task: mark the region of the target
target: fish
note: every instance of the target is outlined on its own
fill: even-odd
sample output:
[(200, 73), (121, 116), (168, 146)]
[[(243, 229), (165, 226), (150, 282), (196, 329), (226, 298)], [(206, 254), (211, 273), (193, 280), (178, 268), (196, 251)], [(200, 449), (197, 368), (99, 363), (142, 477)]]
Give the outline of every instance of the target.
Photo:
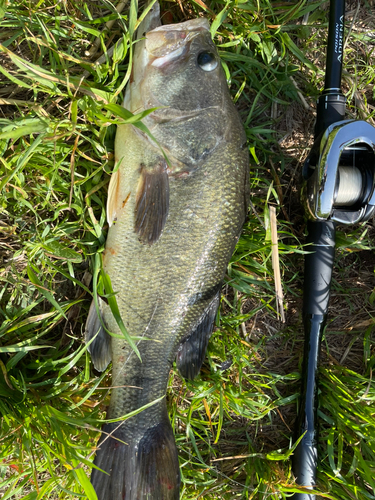
[(108, 188), (107, 215), (109, 227), (103, 259), (103, 270), (109, 276), (123, 324), (136, 343), (140, 358), (126, 340), (107, 302), (99, 297), (97, 306), (91, 305), (86, 325), (86, 340), (94, 367), (102, 372), (112, 360), (112, 387), (107, 419), (114, 420), (135, 412), (130, 418), (104, 424), (97, 448), (91, 480), (99, 500), (177, 500), (180, 495), (180, 475), (177, 449), (167, 409), (166, 392), (170, 371), (174, 361), (182, 377), (192, 379), (200, 373), (219, 306), (224, 276), (245, 220), (249, 199), (249, 156), (243, 124), (231, 99), (225, 74), (206, 19), (200, 18), (169, 25), (160, 25), (160, 6), (156, 2), (137, 31), (131, 76), (126, 88), (123, 106), (134, 114), (153, 109), (142, 121), (148, 131), (126, 123), (118, 125), (115, 140), (115, 168)]

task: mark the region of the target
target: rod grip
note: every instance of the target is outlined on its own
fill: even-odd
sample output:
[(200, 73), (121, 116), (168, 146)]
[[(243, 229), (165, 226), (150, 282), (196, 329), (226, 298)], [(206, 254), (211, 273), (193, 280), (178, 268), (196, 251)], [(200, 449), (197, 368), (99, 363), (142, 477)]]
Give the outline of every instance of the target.
[(311, 244), (306, 247), (306, 251), (311, 252), (305, 255), (304, 288), (303, 316), (316, 314), (323, 315), (327, 313), (335, 249), (335, 223), (330, 221), (309, 221), (307, 226), (308, 232), (306, 243)]
[[(295, 452), (293, 463), (293, 470), (298, 480), (299, 484), (307, 487), (316, 485), (317, 456), (317, 448), (316, 444), (300, 443)], [(295, 500), (315, 500), (316, 496), (315, 494), (301, 493), (295, 493), (292, 499)]]
[[(318, 375), (319, 355), (321, 339), (326, 322), (334, 257), (335, 243), (335, 226), (333, 222), (309, 221), (308, 226), (308, 233), (307, 242), (312, 244), (306, 248), (310, 253), (305, 255), (304, 295), (303, 315), (305, 335), (301, 391), (301, 404), (296, 427), (295, 440), (304, 434), (293, 455), (293, 471), (296, 477), (296, 484), (312, 489), (316, 486), (317, 456), (317, 441)], [(297, 493), (292, 498), (296, 500), (315, 500), (315, 494)]]
[[(325, 325), (326, 315), (309, 315), (304, 318), (305, 336), (301, 391), (301, 404), (295, 432), (295, 440), (304, 434), (293, 455), (292, 466), (297, 484), (312, 489), (316, 486), (317, 457), (317, 433), (318, 379), (318, 371), (320, 344), (323, 330)], [(293, 500), (315, 500), (315, 495), (303, 493), (299, 493), (292, 496)]]

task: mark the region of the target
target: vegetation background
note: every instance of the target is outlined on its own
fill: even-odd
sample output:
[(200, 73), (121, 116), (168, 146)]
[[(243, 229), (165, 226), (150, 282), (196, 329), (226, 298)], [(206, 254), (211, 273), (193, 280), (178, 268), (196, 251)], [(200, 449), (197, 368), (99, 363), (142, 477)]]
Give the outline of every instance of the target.
[[(91, 462), (109, 398), (110, 370), (100, 376), (93, 369), (82, 337), (91, 296), (91, 276), (98, 274), (98, 253), (102, 252), (106, 236), (105, 201), (113, 160), (113, 139), (118, 119), (107, 106), (121, 101), (129, 73), (129, 54), (144, 4), (135, 0), (113, 3), (108, 0), (0, 0), (0, 493), (2, 499), (96, 499), (89, 480)], [(251, 209), (235, 253), (229, 265), (216, 325), (202, 373), (194, 382), (184, 382), (175, 370), (171, 372), (167, 397), (179, 451), (183, 499), (285, 499), (296, 489), (291, 471), (292, 435), (297, 412), (303, 351), (302, 304), (304, 219), (299, 197), (301, 167), (312, 143), (316, 98), (323, 86), (329, 2), (316, 1), (218, 0), (162, 1), (163, 19), (169, 24), (204, 15), (212, 22), (211, 32), (220, 52), (232, 94), (245, 124), (251, 158)], [(374, 361), (374, 232), (372, 219), (366, 225), (341, 229), (338, 234), (330, 317), (321, 350), (319, 468), (317, 489), (323, 499), (375, 499), (375, 384), (372, 377)], [(373, 0), (347, 1), (343, 87), (348, 100), (348, 117), (374, 121), (374, 49), (375, 25)], [(271, 253), (269, 206), (277, 207), (280, 260), (286, 322), (282, 323), (277, 315)]]

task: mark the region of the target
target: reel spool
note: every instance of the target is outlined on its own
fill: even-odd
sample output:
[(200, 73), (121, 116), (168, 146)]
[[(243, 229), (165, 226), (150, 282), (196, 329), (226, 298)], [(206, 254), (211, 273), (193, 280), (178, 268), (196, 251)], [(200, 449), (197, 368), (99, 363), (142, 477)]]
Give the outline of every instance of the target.
[(356, 167), (344, 167), (340, 165), (337, 172), (337, 175), (335, 191), (335, 196), (333, 202), (333, 207), (351, 207), (362, 201), (362, 192), (363, 184), (361, 171)]
[(338, 169), (334, 199), (334, 207), (351, 207), (362, 200), (363, 182), (361, 171), (356, 166), (342, 166), (340, 165)]
[(367, 220), (375, 210), (375, 128), (363, 121), (348, 120), (335, 123), (326, 129), (318, 145), (313, 148), (304, 166), (304, 199), (308, 216), (313, 220), (329, 220), (346, 224), (352, 224)]
[(374, 172), (375, 160), (374, 151), (372, 151), (369, 145), (363, 144), (356, 144), (356, 145), (345, 148), (340, 157), (340, 163), (337, 173), (334, 197), (334, 207), (358, 207), (367, 201), (366, 197), (370, 194), (366, 188), (374, 182), (374, 175), (370, 175)]

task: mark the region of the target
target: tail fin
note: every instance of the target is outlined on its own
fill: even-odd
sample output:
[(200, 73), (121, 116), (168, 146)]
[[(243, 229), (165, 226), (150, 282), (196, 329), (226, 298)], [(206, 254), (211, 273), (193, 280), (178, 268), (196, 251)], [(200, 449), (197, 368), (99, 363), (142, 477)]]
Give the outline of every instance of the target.
[(104, 424), (102, 435), (98, 444), (98, 449), (94, 464), (108, 474), (106, 474), (96, 469), (92, 470), (91, 480), (99, 500), (179, 500), (180, 477), (177, 451), (172, 429), (167, 414), (166, 419), (155, 425), (146, 429), (141, 439), (134, 436), (139, 435), (138, 429), (129, 425), (132, 419), (125, 421), (119, 428), (119, 423)]

